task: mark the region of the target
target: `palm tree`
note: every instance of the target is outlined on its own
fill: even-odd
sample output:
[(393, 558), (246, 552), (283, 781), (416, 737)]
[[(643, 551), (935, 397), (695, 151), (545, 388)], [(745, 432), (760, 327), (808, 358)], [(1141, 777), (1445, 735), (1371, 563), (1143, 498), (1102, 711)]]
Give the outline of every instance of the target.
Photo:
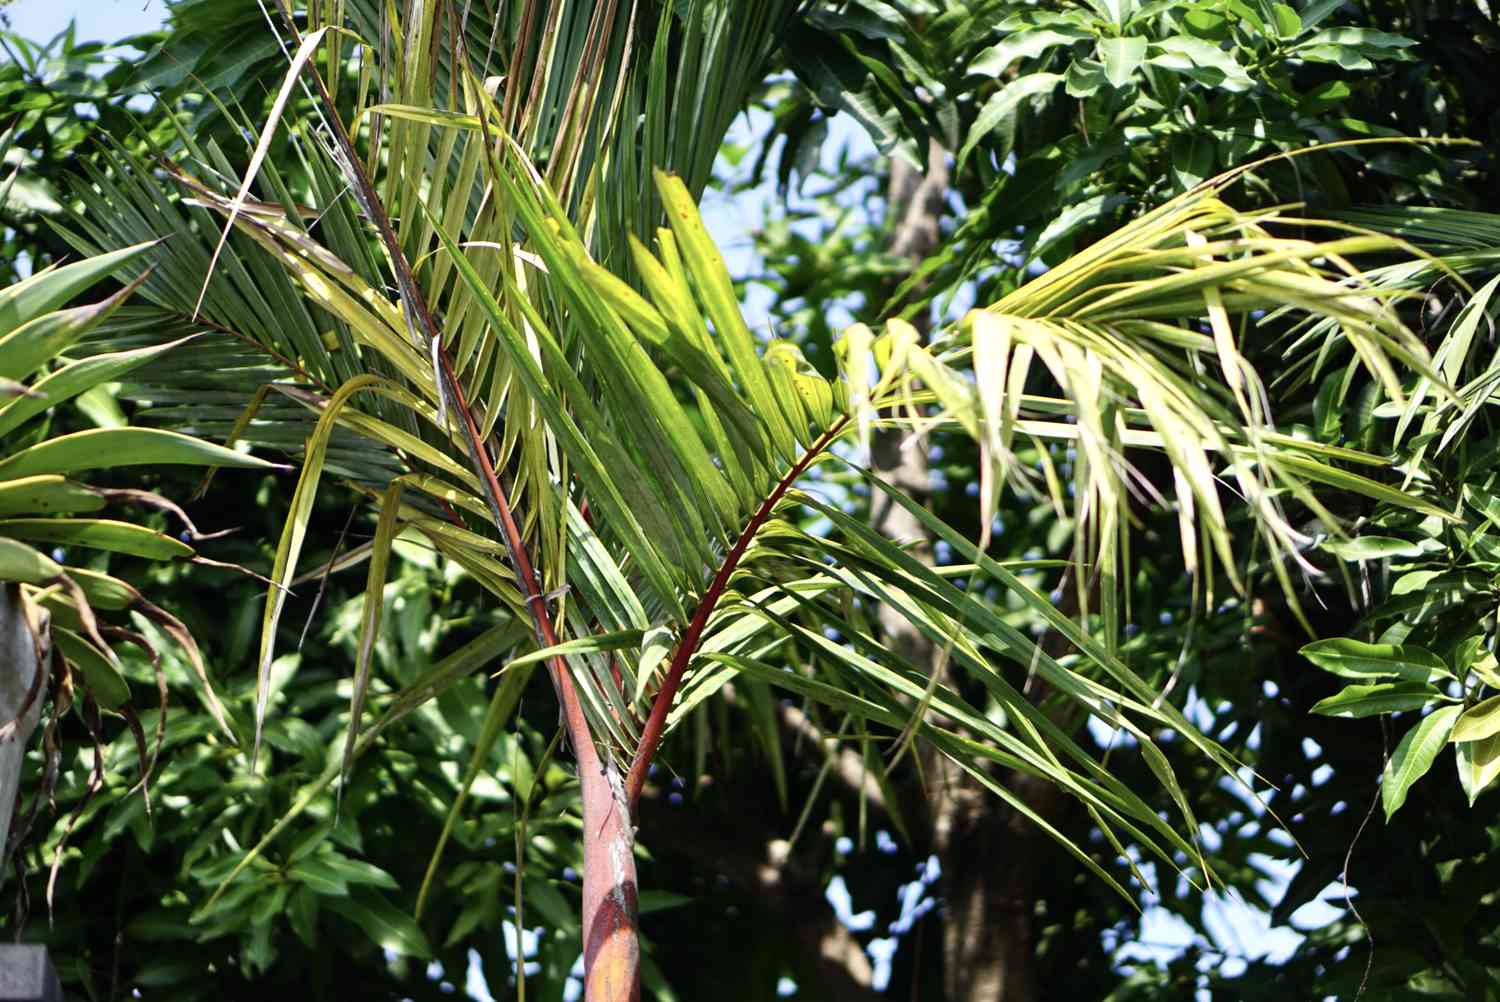
[[(312, 502), (331, 473), (377, 510), (345, 754), (223, 882), (233, 885), (288, 822), (347, 771), (380, 731), (440, 689), (442, 677), (402, 694), (370, 728), (362, 724), (392, 539), (415, 532), (492, 594), (497, 622), (453, 663), (502, 665), (485, 729), (496, 735), (536, 666), (546, 666), (582, 790), (584, 956), (590, 1001), (638, 997), (633, 809), (667, 735), (695, 720), (730, 681), (753, 707), (782, 691), (832, 710), (860, 740), (891, 745), (877, 779), (919, 740), (1052, 833), (1094, 874), (1126, 895), (1119, 879), (991, 776), (994, 765), (1039, 778), (1077, 799), (1119, 855), (1133, 842), (1175, 868), (1204, 870), (1192, 812), (1154, 740), (1172, 730), (1231, 776), (1237, 765), (1118, 656), (1132, 519), (1147, 505), (1176, 509), (1184, 564), (1208, 597), (1216, 579), (1241, 587), (1226, 496), (1249, 515), (1287, 593), (1308, 541), (1283, 511), (1288, 495), (1318, 511), (1319, 483), (1442, 516), (1429, 504), (1350, 469), (1382, 461), (1278, 432), (1262, 380), (1240, 352), (1262, 311), (1293, 311), (1317, 325), (1298, 351), (1352, 354), (1396, 400), (1404, 368), (1441, 380), (1382, 292), (1361, 281), (1347, 259), (1398, 245), (1368, 232), (1320, 231), (1277, 210), (1239, 213), (1224, 198), (1243, 171), (1202, 184), (924, 341), (903, 321), (850, 328), (834, 347), (839, 371), (818, 372), (791, 341), (755, 337), (695, 206), (730, 118), (759, 79), (792, 3), (411, 3), (281, 4), (278, 32), (290, 64), (242, 173), (224, 151), (183, 131), (180, 155), (152, 165), (119, 150), (75, 192), (85, 206), (69, 237), (91, 254), (164, 236), (139, 291), (150, 304), (112, 321), (104, 343), (198, 337), (137, 377), (141, 396), (181, 430), (300, 452), (302, 471), (275, 557), (262, 627), (259, 706), (249, 744), (257, 750), (285, 598), (300, 565)], [(1035, 585), (1037, 567), (1003, 565), (988, 556), (988, 532), (969, 540), (864, 468), (863, 452), (875, 428), (966, 432), (983, 453), (982, 526), (1007, 488), (1057, 507), (1077, 523), (1066, 613)], [(1171, 824), (1069, 735), (1089, 715), (1129, 734), (1181, 812)], [(851, 488), (883, 493), (965, 559), (959, 569), (934, 569), (845, 512), (839, 497)], [(882, 647), (873, 610), (897, 613), (936, 645), (963, 687)], [(1076, 446), (1071, 484), (1015, 461), (1019, 441)], [(999, 591), (1041, 618), (1064, 642), (1045, 646), (1018, 630), (987, 596)], [(1170, 479), (1156, 483), (1131, 458), (1149, 450), (1165, 459)], [(1055, 695), (1045, 712), (1020, 691), (1032, 675)]]

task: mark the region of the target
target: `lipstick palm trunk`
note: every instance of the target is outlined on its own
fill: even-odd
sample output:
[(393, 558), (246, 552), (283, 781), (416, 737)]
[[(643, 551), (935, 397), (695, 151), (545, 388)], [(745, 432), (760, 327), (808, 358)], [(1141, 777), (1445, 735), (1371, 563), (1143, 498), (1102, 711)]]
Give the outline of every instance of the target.
[(605, 765), (591, 746), (580, 749), (578, 768), (582, 791), (584, 858), (582, 905), (586, 1002), (636, 1002), (640, 994), (639, 974), (640, 948), (637, 921), (638, 894), (634, 850), (634, 828), (624, 800), (622, 779), (614, 765)]

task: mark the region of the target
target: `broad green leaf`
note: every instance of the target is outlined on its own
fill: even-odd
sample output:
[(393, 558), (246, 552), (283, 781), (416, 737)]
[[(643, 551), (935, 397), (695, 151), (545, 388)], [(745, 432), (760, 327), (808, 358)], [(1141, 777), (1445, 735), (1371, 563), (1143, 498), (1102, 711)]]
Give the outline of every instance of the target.
[(1205, 85), (1235, 92), (1246, 91), (1254, 86), (1253, 80), (1228, 52), (1207, 41), (1185, 35), (1174, 35), (1152, 45), (1154, 51), (1150, 58), (1152, 64), (1190, 76)]
[(349, 891), (347, 883), (343, 878), (316, 865), (304, 865), (305, 859), (298, 859), (287, 870), (288, 877), (306, 886), (317, 894), (327, 896), (344, 896)]
[(1446, 573), (1443, 569), (1432, 570), (1412, 571), (1397, 578), (1391, 589), (1391, 596), (1398, 596), (1422, 591), (1433, 581)]
[(1475, 661), (1469, 665), (1468, 670), (1473, 673), (1492, 689), (1500, 690), (1500, 668), (1493, 653)]
[[(69, 574), (78, 582), (88, 601), (92, 606), (109, 610), (118, 610), (133, 607), (141, 598), (140, 593), (130, 585), (111, 576), (84, 568), (69, 568)], [(0, 541), (1, 548), (4, 541)]]
[(310, 877), (325, 883), (341, 885), (365, 885), (394, 890), (399, 886), (388, 873), (366, 862), (354, 859), (336, 852), (315, 852), (299, 859), (289, 871), (290, 875), (306, 880)]
[(341, 915), (358, 925), (381, 948), (399, 954), (424, 959), (431, 957), (431, 949), (423, 932), (410, 916), (390, 904), (381, 896), (371, 891), (356, 888), (349, 896), (329, 895), (322, 898), (322, 907)]
[(1402, 49), (1417, 45), (1414, 40), (1404, 36), (1368, 29), (1348, 27), (1339, 27), (1319, 31), (1301, 42), (1294, 51), (1310, 46), (1328, 45), (1378, 49)]
[(1272, 7), (1278, 34), (1283, 39), (1295, 38), (1302, 30), (1302, 22), (1295, 9), (1284, 3), (1277, 3)]
[(111, 385), (107, 384), (99, 384), (86, 389), (73, 398), (73, 406), (96, 427), (105, 428), (119, 428), (127, 426), (130, 422), (119, 402)]
[(1085, 0), (1088, 4), (1101, 18), (1105, 18), (1116, 27), (1123, 26), (1135, 12), (1138, 6), (1138, 0)]
[(1419, 647), (1367, 643), (1349, 638), (1332, 638), (1314, 642), (1303, 647), (1300, 652), (1321, 669), (1344, 678), (1395, 677), (1405, 681), (1427, 683), (1454, 677), (1439, 657), (1431, 652)]
[(1350, 97), (1353, 92), (1347, 81), (1333, 80), (1325, 83), (1304, 94), (1299, 104), (1299, 109), (1303, 114), (1312, 115), (1322, 114)]
[(87, 686), (97, 702), (105, 709), (116, 710), (130, 701), (131, 695), (128, 684), (117, 666), (97, 648), (81, 636), (67, 629), (54, 625), (51, 635), (66, 660), (80, 671)]
[(1353, 46), (1324, 44), (1326, 45), (1306, 45), (1298, 47), (1294, 50), (1295, 56), (1308, 61), (1335, 65), (1347, 71), (1365, 71), (1374, 69), (1374, 64), (1361, 53), (1358, 48)]
[(1001, 77), (1017, 59), (1034, 58), (1057, 46), (1070, 45), (1090, 35), (1081, 29), (1069, 29), (1037, 28), (1016, 33), (981, 51), (971, 62), (967, 68), (967, 74), (994, 77)]
[(1076, 60), (1070, 64), (1064, 76), (1065, 90), (1068, 96), (1080, 100), (1094, 95), (1108, 83), (1103, 66), (1095, 60)]
[(1311, 707), (1310, 712), (1323, 715), (1350, 718), (1360, 718), (1418, 709), (1439, 698), (1439, 694), (1427, 684), (1412, 682), (1364, 684), (1349, 685), (1333, 696), (1325, 698)]
[(1451, 742), (1470, 742), (1482, 740), (1500, 733), (1500, 696), (1493, 696), (1465, 710), (1459, 718), (1453, 729)]
[(47, 440), (12, 455), (0, 462), (0, 481), (47, 474), (71, 474), (83, 470), (112, 468), (133, 465), (212, 465), (267, 470), (287, 468), (255, 457), (174, 432), (159, 429), (127, 427), (87, 430)]
[(16, 538), (65, 546), (80, 546), (160, 560), (192, 558), (195, 554), (193, 547), (175, 538), (145, 527), (120, 521), (100, 519), (48, 518), (0, 518), (0, 535)]
[[(61, 353), (78, 342), (125, 301), (136, 288), (132, 286), (99, 303), (46, 313), (27, 323), (0, 339), (0, 377), (15, 380), (27, 379), (44, 367)], [(32, 405), (36, 406), (37, 398), (30, 398)], [(25, 403), (28, 398), (24, 398), (16, 404)], [(33, 392), (41, 392), (40, 388), (34, 387)]]
[(1338, 10), (1343, 7), (1347, 0), (1315, 0), (1301, 12), (1302, 25), (1305, 30), (1309, 30)]
[(1002, 161), (1010, 151), (1017, 115), (1027, 102), (1041, 99), (1049, 95), (1064, 78), (1055, 73), (1031, 73), (1021, 75), (1008, 83), (988, 99), (978, 114), (959, 153), (958, 163), (961, 170), (971, 152), (991, 133), (1000, 133), (1000, 142), (996, 144), (996, 157)]
[(106, 506), (108, 500), (102, 493), (85, 485), (73, 482), (60, 475), (51, 474), (0, 482), (0, 516), (31, 514), (67, 514), (96, 511)]
[(1327, 540), (1320, 545), (1341, 559), (1349, 561), (1360, 561), (1398, 557), (1411, 557), (1420, 556), (1424, 550), (1417, 544), (1397, 538), (1374, 536), (1361, 536), (1347, 541)]
[(1450, 732), (1463, 708), (1455, 705), (1438, 708), (1418, 722), (1401, 740), (1387, 765), (1382, 777), (1381, 794), (1387, 822), (1404, 802), (1411, 786), (1428, 771), (1441, 748), (1447, 744)]
[(0, 581), (14, 581), (38, 585), (50, 584), (65, 572), (61, 566), (32, 547), (0, 535)]
[(1482, 634), (1470, 637), (1458, 646), (1455, 653), (1455, 669), (1460, 678), (1464, 678), (1470, 672), (1492, 689), (1500, 690), (1500, 668), (1495, 655), (1485, 647), (1486, 637)]
[(844, 109), (865, 129), (879, 151), (888, 155), (901, 139), (899, 111), (882, 106), (886, 103), (878, 99), (878, 89), (873, 86), (872, 74), (862, 68), (858, 60), (841, 46), (828, 44), (827, 37), (823, 32), (796, 29), (799, 19), (793, 19), (792, 28), (784, 36), (787, 53), (798, 63), (799, 72), (822, 105)]
[(1500, 775), (1500, 733), (1475, 741), (1468, 741), (1457, 744), (1455, 748), (1460, 783), (1472, 807), (1478, 796)]
[(1098, 44), (1099, 57), (1104, 66), (1106, 76), (1111, 85), (1117, 89), (1125, 86), (1131, 82), (1137, 70), (1146, 57), (1147, 41), (1144, 37), (1130, 36), (1129, 37), (1101, 39)]

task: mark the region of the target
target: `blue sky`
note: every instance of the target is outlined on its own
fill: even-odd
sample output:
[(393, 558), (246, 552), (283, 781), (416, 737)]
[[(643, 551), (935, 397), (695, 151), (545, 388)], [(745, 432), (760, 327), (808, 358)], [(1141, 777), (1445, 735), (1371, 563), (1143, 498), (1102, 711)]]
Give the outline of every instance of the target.
[(65, 29), (71, 19), (78, 23), (80, 40), (108, 40), (152, 30), (160, 25), (165, 17), (165, 0), (15, 0), (6, 10), (14, 31), (33, 40), (45, 41)]

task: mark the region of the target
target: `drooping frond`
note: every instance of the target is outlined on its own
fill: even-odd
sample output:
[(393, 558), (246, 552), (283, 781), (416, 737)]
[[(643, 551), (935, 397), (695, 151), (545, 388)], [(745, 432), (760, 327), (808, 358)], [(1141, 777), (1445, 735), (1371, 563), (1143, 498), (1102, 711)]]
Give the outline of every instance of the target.
[[(1313, 333), (1298, 339), (1286, 362), (1343, 357), (1367, 370), (1391, 400), (1402, 401), (1401, 372), (1420, 373), (1441, 393), (1450, 394), (1424, 345), (1403, 326), (1394, 307), (1393, 294), (1359, 275), (1347, 258), (1396, 248), (1391, 240), (1371, 233), (1339, 234), (1320, 242), (1300, 234), (1317, 223), (1296, 219), (1297, 237), (1277, 235), (1295, 222), (1287, 212), (1236, 213), (1220, 196), (1232, 177), (1206, 184), (1125, 227), (960, 323), (937, 340), (933, 362), (919, 355), (927, 385), (986, 452), (987, 498), (1005, 482), (1033, 492), (1037, 486), (1012, 458), (1017, 437), (1065, 442), (1078, 452), (1067, 505), (1053, 480), (1047, 484), (1055, 505), (1076, 514), (1077, 585), (1083, 609), (1097, 589), (1110, 642), (1120, 626), (1118, 602), (1128, 573), (1128, 530), (1136, 509), (1170, 501), (1177, 514), (1185, 564), (1211, 596), (1215, 569), (1238, 589), (1240, 558), (1232, 552), (1225, 498), (1234, 497), (1248, 506), (1269, 549), (1271, 566), (1295, 606), (1292, 571), (1311, 568), (1298, 554), (1316, 541), (1287, 515), (1288, 500), (1311, 511), (1336, 536), (1344, 528), (1315, 498), (1319, 486), (1331, 486), (1442, 517), (1436, 507), (1380, 477), (1385, 458), (1319, 444), (1293, 433), (1248, 357), (1276, 339), (1287, 313), (1297, 313)], [(1162, 453), (1171, 463), (1171, 483), (1154, 483), (1131, 464), (1130, 453), (1141, 448)], [(954, 366), (973, 372), (973, 384), (959, 376)]]

